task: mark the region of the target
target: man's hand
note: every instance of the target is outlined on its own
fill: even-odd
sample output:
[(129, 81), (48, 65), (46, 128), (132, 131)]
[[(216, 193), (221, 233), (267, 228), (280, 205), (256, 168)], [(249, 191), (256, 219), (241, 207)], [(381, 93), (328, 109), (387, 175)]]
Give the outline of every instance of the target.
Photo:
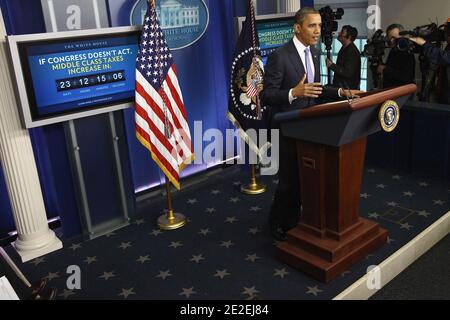
[(329, 67), (334, 63), (328, 58), (326, 58), (326, 62), (327, 68), (331, 68)]
[(319, 83), (304, 83), (307, 75), (305, 74), (301, 81), (297, 84), (297, 86), (293, 88), (292, 93), (293, 97), (296, 98), (308, 97), (309, 98), (318, 98), (322, 93), (322, 85)]
[(361, 94), (366, 92), (367, 91), (355, 90), (345, 89), (341, 88), (340, 90), (340, 94), (342, 97), (351, 98), (359, 98)]
[(378, 65), (377, 69), (377, 73), (382, 74), (383, 74), (386, 66), (384, 65)]
[(410, 37), (409, 40), (421, 46), (423, 46), (426, 42), (423, 38), (419, 37)]

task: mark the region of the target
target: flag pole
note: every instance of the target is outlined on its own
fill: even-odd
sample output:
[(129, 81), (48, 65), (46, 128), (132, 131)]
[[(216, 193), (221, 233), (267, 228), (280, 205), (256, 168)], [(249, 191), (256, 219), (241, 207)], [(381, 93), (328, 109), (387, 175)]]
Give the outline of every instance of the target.
[[(252, 195), (257, 195), (266, 192), (266, 185), (259, 183), (257, 183), (256, 178), (256, 165), (252, 164), (251, 167), (251, 183), (241, 186), (241, 192), (245, 194)], [(251, 10), (252, 14), (252, 26), (253, 48), (256, 50), (253, 50), (253, 59), (252, 63), (257, 63), (256, 60), (257, 56), (256, 49), (257, 46), (256, 41), (256, 29), (254, 23), (255, 20), (254, 15), (254, 5), (253, 1), (250, 1)], [(262, 119), (261, 118), (261, 102), (259, 98), (259, 91), (256, 96), (256, 103), (258, 116), (258, 120)]]
[(166, 176), (165, 189), (166, 187), (167, 206), (168, 212), (158, 218), (157, 222), (160, 229), (165, 230), (174, 230), (182, 227), (186, 224), (187, 220), (185, 216), (179, 213), (175, 213), (173, 209), (171, 192), (170, 189), (170, 183), (168, 178)]
[[(167, 214), (162, 215), (158, 218), (157, 223), (158, 227), (163, 230), (174, 230), (183, 227), (187, 223), (187, 219), (184, 215), (179, 213), (175, 213), (173, 209), (172, 198), (170, 187), (170, 182), (167, 176), (165, 174), (165, 185), (167, 201)], [(161, 95), (163, 101), (164, 109), (164, 126), (166, 138), (170, 138), (172, 134), (170, 127), (168, 123), (167, 106), (166, 100), (167, 98), (163, 92)], [(154, 12), (156, 12), (156, 5), (155, 0), (150, 0), (153, 8)], [(157, 54), (159, 57), (160, 51), (159, 46), (157, 45)], [(160, 72), (161, 78), (161, 83), (164, 84), (162, 77), (163, 72)], [(160, 70), (163, 68), (160, 66)]]

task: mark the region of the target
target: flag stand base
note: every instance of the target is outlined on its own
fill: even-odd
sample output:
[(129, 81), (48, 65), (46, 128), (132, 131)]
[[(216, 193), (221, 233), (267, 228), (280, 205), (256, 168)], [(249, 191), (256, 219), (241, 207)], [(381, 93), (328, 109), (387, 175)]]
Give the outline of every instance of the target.
[(163, 215), (158, 218), (157, 223), (158, 227), (162, 230), (174, 230), (183, 227), (187, 222), (186, 217), (182, 214), (178, 213), (174, 213), (172, 203), (172, 199), (170, 189), (170, 185), (168, 180), (166, 177), (166, 182), (165, 184), (167, 200), (168, 210), (167, 214)]
[(163, 215), (159, 217), (157, 221), (158, 225), (159, 228), (163, 230), (174, 230), (182, 227), (186, 224), (187, 220), (185, 216), (181, 214), (177, 213), (172, 212), (174, 211), (169, 211), (168, 215)]
[(241, 186), (241, 192), (250, 195), (256, 195), (264, 193), (266, 190), (266, 186), (265, 184), (257, 183), (256, 179), (256, 175), (255, 171), (256, 171), (255, 165), (252, 165), (252, 175), (250, 184), (244, 185)]

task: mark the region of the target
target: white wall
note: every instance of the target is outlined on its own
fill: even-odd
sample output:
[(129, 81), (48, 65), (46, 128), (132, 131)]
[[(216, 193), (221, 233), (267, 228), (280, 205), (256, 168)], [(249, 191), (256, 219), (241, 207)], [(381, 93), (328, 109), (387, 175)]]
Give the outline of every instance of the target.
[(315, 0), (315, 8), (319, 9), (326, 6), (329, 6), (333, 9), (340, 8), (344, 8), (344, 15), (341, 20), (337, 20), (338, 24), (338, 31), (340, 31), (343, 25), (349, 25), (353, 26), (357, 28), (359, 37), (367, 37), (368, 33), (367, 24), (367, 18), (368, 16), (366, 12), (368, 4), (367, 1), (355, 0)]
[(382, 28), (385, 30), (387, 26), (393, 23), (401, 23), (407, 30), (418, 26), (427, 24), (434, 22), (441, 26), (450, 16), (450, 0), (380, 0), (381, 18)]

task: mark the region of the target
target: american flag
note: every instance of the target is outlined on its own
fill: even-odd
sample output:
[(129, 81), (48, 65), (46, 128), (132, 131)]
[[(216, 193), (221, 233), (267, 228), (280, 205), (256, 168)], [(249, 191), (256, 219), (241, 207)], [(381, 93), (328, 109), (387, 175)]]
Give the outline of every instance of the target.
[(192, 148), (191, 137), (182, 95), (177, 76), (172, 54), (168, 46), (156, 15), (155, 1), (149, 1), (141, 36), (140, 46), (136, 63), (136, 98), (135, 111), (136, 133), (138, 139), (151, 153), (152, 157), (176, 188), (180, 189), (179, 176), (182, 169), (193, 160), (194, 156)]
[(247, 92), (247, 96), (250, 98), (254, 97), (258, 94), (256, 86), (254, 82), (255, 81), (251, 81), (250, 85), (248, 87)]

